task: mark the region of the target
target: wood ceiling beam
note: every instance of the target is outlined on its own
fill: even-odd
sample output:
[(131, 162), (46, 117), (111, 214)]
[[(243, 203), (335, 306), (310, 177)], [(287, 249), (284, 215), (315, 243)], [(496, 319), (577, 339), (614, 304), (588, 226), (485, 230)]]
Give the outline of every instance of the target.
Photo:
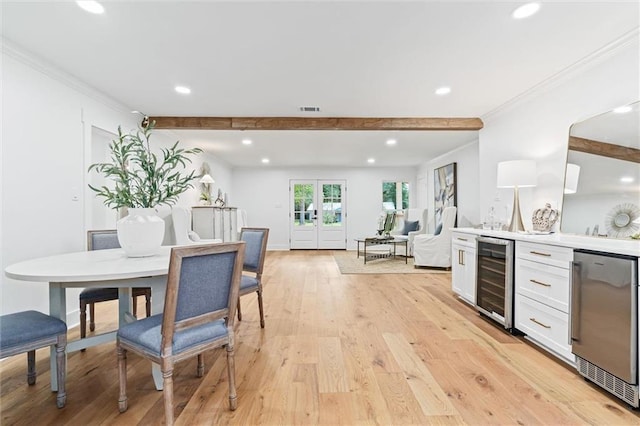
[(155, 129), (190, 129), (213, 130), (339, 130), (404, 131), (408, 130), (419, 131), (431, 131), (448, 130), (471, 131), (483, 129), (482, 119), (473, 117), (463, 118), (400, 117), (395, 118), (359, 117), (228, 117), (179, 117), (159, 116), (148, 118), (156, 123)]
[(622, 146), (583, 138), (573, 136), (569, 136), (569, 149), (576, 151), (603, 156), (638, 163), (640, 163), (640, 150), (635, 148)]

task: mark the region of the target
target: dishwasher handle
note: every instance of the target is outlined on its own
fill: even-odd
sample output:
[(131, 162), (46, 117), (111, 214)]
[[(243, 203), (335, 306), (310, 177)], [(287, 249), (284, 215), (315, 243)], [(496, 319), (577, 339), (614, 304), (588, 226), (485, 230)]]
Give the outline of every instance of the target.
[(572, 261), (570, 270), (569, 283), (570, 287), (569, 292), (569, 299), (570, 311), (568, 332), (568, 344), (571, 345), (575, 342), (579, 342), (580, 332), (580, 323), (581, 303), (580, 299), (581, 293), (581, 262)]

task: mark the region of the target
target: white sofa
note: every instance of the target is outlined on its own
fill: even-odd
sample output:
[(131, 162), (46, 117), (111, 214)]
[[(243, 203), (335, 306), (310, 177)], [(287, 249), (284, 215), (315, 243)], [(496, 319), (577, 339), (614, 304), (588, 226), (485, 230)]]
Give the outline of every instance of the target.
[(442, 226), (439, 234), (427, 234), (419, 235), (414, 238), (413, 245), (414, 265), (419, 266), (451, 268), (451, 230), (455, 225), (457, 207), (447, 207), (443, 210), (442, 219)]
[[(415, 209), (412, 208), (403, 210), (403, 214), (401, 220), (399, 220), (395, 229), (391, 231), (391, 235), (397, 239), (407, 239), (407, 253), (404, 252), (404, 247), (397, 246), (398, 254), (410, 256), (413, 256), (413, 250), (414, 238), (418, 235), (426, 233), (427, 225), (427, 217), (428, 209)], [(405, 222), (410, 221), (410, 222), (418, 220), (419, 222), (417, 231), (410, 231), (407, 235), (403, 235), (403, 231)]]

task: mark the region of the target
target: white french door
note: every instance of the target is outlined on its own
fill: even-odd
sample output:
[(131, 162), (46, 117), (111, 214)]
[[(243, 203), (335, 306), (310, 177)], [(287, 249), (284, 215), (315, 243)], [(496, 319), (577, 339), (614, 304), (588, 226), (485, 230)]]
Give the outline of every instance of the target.
[(346, 182), (342, 180), (290, 180), (290, 249), (346, 249)]

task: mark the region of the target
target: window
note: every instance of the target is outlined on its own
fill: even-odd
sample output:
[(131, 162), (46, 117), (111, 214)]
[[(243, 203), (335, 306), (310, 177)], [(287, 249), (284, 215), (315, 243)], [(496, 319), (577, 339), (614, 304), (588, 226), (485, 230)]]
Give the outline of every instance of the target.
[(409, 182), (382, 182), (382, 199), (383, 203), (382, 210), (400, 210), (409, 208)]

